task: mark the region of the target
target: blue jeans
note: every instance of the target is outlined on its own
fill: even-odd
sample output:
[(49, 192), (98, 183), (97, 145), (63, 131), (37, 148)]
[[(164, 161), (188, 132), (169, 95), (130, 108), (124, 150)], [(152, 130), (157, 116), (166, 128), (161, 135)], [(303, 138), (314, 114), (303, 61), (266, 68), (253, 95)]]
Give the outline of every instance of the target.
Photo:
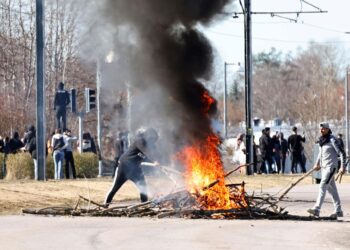
[(63, 179), (63, 173), (62, 168), (64, 156), (64, 152), (62, 151), (54, 151), (53, 155), (54, 163), (54, 179)]

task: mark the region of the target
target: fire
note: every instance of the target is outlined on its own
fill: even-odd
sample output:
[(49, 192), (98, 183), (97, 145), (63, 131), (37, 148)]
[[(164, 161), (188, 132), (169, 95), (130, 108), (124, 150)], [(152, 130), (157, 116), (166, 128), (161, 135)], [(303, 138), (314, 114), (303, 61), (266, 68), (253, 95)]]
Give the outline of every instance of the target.
[[(200, 204), (201, 208), (210, 210), (238, 208), (244, 206), (246, 200), (240, 194), (244, 193), (244, 189), (237, 195), (233, 198), (225, 184), (225, 176), (223, 168), (223, 165), (218, 147), (220, 143), (219, 137), (212, 133), (206, 138), (182, 149), (182, 151), (178, 153), (176, 158), (187, 168), (185, 173), (187, 189), (193, 194), (197, 196), (197, 200)], [(203, 110), (206, 115), (215, 100), (205, 91), (203, 98), (204, 106)], [(210, 187), (208, 186), (217, 180), (219, 181), (214, 185)], [(235, 202), (239, 199), (239, 203)]]

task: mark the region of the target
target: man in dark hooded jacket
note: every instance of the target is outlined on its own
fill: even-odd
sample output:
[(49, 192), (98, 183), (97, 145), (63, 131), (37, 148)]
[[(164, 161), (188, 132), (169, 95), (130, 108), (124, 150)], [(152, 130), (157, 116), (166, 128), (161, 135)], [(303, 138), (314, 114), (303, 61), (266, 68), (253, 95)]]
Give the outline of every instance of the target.
[[(55, 95), (54, 102), (54, 109), (56, 112), (56, 127), (59, 128), (64, 131), (66, 130), (66, 106), (70, 103), (70, 99), (69, 94), (65, 89), (64, 91), (64, 83), (62, 82), (60, 82), (58, 88), (58, 89)], [(62, 124), (61, 122), (62, 119)]]
[[(143, 133), (137, 136), (134, 142), (130, 146), (126, 152), (121, 156), (119, 165), (116, 172), (112, 188), (108, 192), (104, 203), (106, 207), (110, 204), (113, 198), (116, 193), (127, 180), (130, 180), (134, 182), (138, 188), (140, 192), (140, 197), (142, 202), (146, 202), (148, 200), (146, 183), (143, 171), (141, 167), (141, 162), (153, 162), (150, 158), (155, 148), (155, 143), (158, 139), (158, 134), (154, 129), (150, 128)], [(154, 165), (157, 165), (156, 161)]]

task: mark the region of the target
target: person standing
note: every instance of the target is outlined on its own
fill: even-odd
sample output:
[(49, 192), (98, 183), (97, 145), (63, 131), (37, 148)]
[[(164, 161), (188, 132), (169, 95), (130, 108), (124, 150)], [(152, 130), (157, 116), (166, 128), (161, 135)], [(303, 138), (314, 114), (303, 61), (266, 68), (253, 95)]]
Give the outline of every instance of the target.
[(64, 137), (65, 145), (66, 145), (64, 153), (65, 163), (65, 173), (66, 179), (69, 179), (70, 177), (70, 168), (71, 170), (71, 171), (73, 179), (76, 179), (76, 173), (72, 147), (72, 143), (76, 141), (77, 141), (78, 138), (76, 136), (72, 136), (71, 133), (72, 132), (68, 129), (65, 130), (63, 137)]
[(55, 94), (54, 103), (54, 109), (56, 112), (56, 127), (59, 128), (64, 131), (66, 130), (66, 106), (70, 103), (70, 99), (69, 94), (65, 89), (64, 91), (64, 83), (60, 82), (58, 86), (58, 89)]
[(34, 179), (37, 180), (38, 180), (38, 174), (37, 159), (37, 155), (36, 138), (35, 127), (33, 126), (31, 126), (29, 131), (31, 131), (31, 133), (26, 135), (26, 146), (25, 144), (26, 152), (27, 150), (30, 154), (33, 160), (34, 164)]
[[(337, 138), (337, 140), (339, 143), (340, 148), (342, 148), (346, 154), (345, 147), (342, 137), (343, 139), (343, 135), (340, 133), (338, 133)], [(341, 162), (338, 158), (338, 166), (337, 170), (341, 169), (340, 168)], [(345, 164), (345, 169), (346, 167), (346, 162)], [(346, 156), (345, 157), (346, 159)]]
[(3, 139), (0, 135), (0, 153), (4, 153), (4, 148), (5, 144)]
[(261, 155), (262, 165), (261, 164), (262, 171), (263, 173), (268, 174), (272, 172), (273, 171), (272, 168), (273, 158), (272, 160), (273, 149), (272, 142), (270, 136), (270, 129), (271, 128), (267, 127), (266, 128), (262, 130), (262, 135), (259, 140), (259, 146)]
[(242, 165), (246, 163), (245, 160), (245, 156), (246, 148), (244, 142), (245, 134), (238, 134), (236, 139), (233, 145), (233, 154), (231, 162), (235, 164)]
[(308, 213), (315, 216), (319, 216), (321, 208), (325, 198), (326, 192), (327, 190), (331, 195), (333, 200), (334, 208), (334, 212), (330, 217), (342, 217), (343, 215), (340, 198), (336, 187), (334, 175), (337, 169), (338, 159), (338, 155), (340, 155), (341, 162), (341, 166), (339, 170), (339, 174), (344, 174), (345, 170), (344, 164), (345, 162), (345, 154), (344, 149), (340, 147), (339, 143), (333, 135), (329, 125), (326, 121), (320, 124), (320, 130), (321, 136), (319, 139), (319, 153), (315, 164), (313, 168), (317, 170), (321, 170), (321, 179), (318, 196), (317, 200), (313, 208), (307, 210)]
[(293, 173), (297, 173), (297, 165), (299, 164), (301, 168), (301, 173), (306, 173), (305, 165), (303, 159), (302, 153), (303, 149), (302, 142), (305, 142), (305, 136), (300, 136), (297, 131), (297, 127), (293, 127), (292, 129), (292, 133), (293, 133), (288, 139), (288, 147), (291, 153), (292, 162), (291, 167), (292, 174)]
[(274, 168), (274, 172), (280, 174), (281, 172), (281, 146), (279, 138), (279, 134), (277, 131), (276, 134), (272, 137), (273, 155), (273, 162), (275, 166)]
[(8, 145), (9, 149), (9, 153), (11, 154), (15, 154), (21, 151), (21, 150), (24, 146), (23, 142), (21, 141), (19, 137), (19, 133), (16, 131), (14, 132), (13, 133), (12, 138), (10, 140)]
[(63, 179), (63, 174), (62, 167), (64, 156), (64, 150), (66, 146), (60, 127), (55, 130), (55, 134), (52, 137), (51, 145), (52, 147), (53, 152), (54, 168), (54, 179), (58, 180), (59, 179)]
[(288, 143), (286, 139), (284, 139), (284, 134), (282, 133), (280, 133), (280, 137), (281, 153), (281, 160), (282, 174), (286, 173), (285, 172), (285, 167), (286, 159), (288, 152)]
[[(108, 207), (112, 200), (114, 196), (117, 192), (128, 179), (134, 182), (138, 188), (140, 192), (140, 198), (142, 202), (146, 202), (148, 200), (146, 183), (143, 171), (141, 167), (141, 163), (145, 161), (148, 162), (153, 162), (150, 157), (154, 154), (155, 144), (158, 139), (158, 134), (155, 129), (149, 128), (144, 133), (137, 135), (135, 140), (124, 154), (121, 156), (119, 165), (117, 169), (113, 183), (112, 188), (108, 192), (104, 202), (105, 207)], [(154, 165), (158, 165), (158, 163), (154, 161)]]

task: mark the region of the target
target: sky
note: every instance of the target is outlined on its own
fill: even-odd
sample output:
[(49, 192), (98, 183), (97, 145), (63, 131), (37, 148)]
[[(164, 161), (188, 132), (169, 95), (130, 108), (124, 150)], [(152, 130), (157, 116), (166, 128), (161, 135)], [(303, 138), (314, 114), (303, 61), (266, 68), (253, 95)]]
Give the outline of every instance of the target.
[[(300, 14), (298, 18), (296, 14), (282, 15), (287, 18), (296, 19), (297, 23), (276, 16), (256, 14), (252, 16), (252, 50), (254, 54), (264, 51), (268, 52), (272, 46), (284, 53), (290, 52), (295, 53), (298, 48), (305, 48), (310, 41), (325, 43), (329, 43), (341, 46), (349, 53), (350, 51), (350, 25), (349, 18), (350, 0), (308, 0), (306, 1), (329, 13)], [(240, 63), (244, 64), (244, 16), (239, 14), (239, 18), (232, 18), (233, 14), (205, 29), (205, 34), (212, 42), (212, 44), (224, 61), (232, 63)], [(318, 10), (298, 0), (251, 0), (252, 12), (291, 11), (311, 11)], [(241, 8), (238, 0), (231, 12), (241, 12)]]

